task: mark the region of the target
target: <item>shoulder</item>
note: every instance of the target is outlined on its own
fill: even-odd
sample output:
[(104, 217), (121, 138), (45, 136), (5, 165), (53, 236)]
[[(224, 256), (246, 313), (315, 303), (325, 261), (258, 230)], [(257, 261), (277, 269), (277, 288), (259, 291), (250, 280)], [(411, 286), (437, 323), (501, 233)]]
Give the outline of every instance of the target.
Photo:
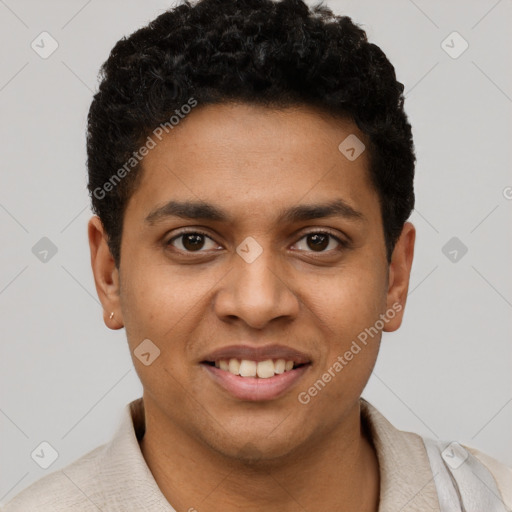
[(492, 475), (502, 496), (503, 501), (507, 508), (512, 509), (512, 468), (502, 463), (488, 455), (472, 447), (464, 446), (464, 448), (475, 456), (488, 470)]
[(455, 442), (448, 442), (427, 438), (423, 438), (430, 460), (432, 471), (437, 475), (436, 484), (441, 499), (448, 496), (450, 500), (456, 500), (456, 494), (465, 503), (478, 504), (482, 510), (490, 510), (503, 512), (512, 508), (512, 469), (488, 455), (474, 448)]
[(89, 485), (99, 472), (100, 460), (106, 445), (101, 445), (62, 469), (49, 474), (33, 483), (17, 495), (2, 508), (2, 512), (60, 512), (78, 510), (85, 512), (98, 512), (98, 506), (93, 502), (94, 497), (87, 496), (81, 489), (85, 480)]

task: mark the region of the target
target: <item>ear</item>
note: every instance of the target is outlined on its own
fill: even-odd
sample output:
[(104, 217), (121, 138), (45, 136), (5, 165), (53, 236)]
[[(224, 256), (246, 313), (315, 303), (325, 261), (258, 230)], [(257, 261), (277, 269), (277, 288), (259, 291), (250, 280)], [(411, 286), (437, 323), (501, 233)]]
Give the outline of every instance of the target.
[(405, 222), (402, 232), (394, 248), (391, 261), (389, 265), (387, 300), (387, 309), (393, 309), (396, 313), (394, 317), (387, 322), (383, 330), (389, 332), (397, 330), (400, 326), (402, 322), (408, 291), (410, 275), (413, 260), (415, 239), (416, 234), (414, 226), (409, 222)]
[[(88, 227), (88, 235), (91, 258), (91, 265), (94, 277), (97, 293), (104, 309), (103, 315), (105, 324), (111, 329), (115, 330), (120, 329), (124, 326), (122, 318), (122, 314), (120, 306), (119, 279), (119, 272), (112, 257), (107, 242), (108, 238), (105, 232), (101, 221), (98, 216), (94, 216), (89, 220)], [(113, 318), (110, 318), (112, 311), (114, 314)]]

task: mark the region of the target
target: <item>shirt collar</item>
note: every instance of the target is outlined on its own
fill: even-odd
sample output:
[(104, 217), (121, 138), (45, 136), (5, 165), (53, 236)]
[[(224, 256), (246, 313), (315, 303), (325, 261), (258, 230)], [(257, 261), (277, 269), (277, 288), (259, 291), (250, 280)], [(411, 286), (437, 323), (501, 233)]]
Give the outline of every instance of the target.
[(142, 398), (138, 398), (125, 406), (123, 417), (113, 438), (105, 447), (102, 479), (99, 481), (107, 496), (120, 496), (124, 503), (130, 503), (131, 510), (149, 510), (157, 512), (175, 512), (174, 508), (169, 504), (159, 488), (140, 450), (139, 441), (143, 437), (145, 428), (144, 411), (144, 406)]
[[(399, 431), (370, 403), (361, 397), (360, 404), (362, 423), (369, 433), (378, 458), (380, 475), (380, 502), (378, 512), (440, 512), (433, 475), (422, 438), (414, 433)], [(140, 450), (139, 442), (144, 435), (145, 427), (143, 398), (138, 398), (126, 406), (123, 419), (112, 441), (105, 448), (110, 474), (123, 474), (122, 480), (111, 483), (117, 488), (109, 490), (112, 494), (120, 493), (135, 505), (139, 505), (141, 510), (153, 510), (159, 512), (175, 512), (160, 490)]]
[(360, 404), (362, 421), (370, 434), (377, 456), (380, 468), (380, 499), (379, 512), (440, 512), (434, 477), (422, 438), (416, 434), (398, 430), (373, 406), (361, 397)]

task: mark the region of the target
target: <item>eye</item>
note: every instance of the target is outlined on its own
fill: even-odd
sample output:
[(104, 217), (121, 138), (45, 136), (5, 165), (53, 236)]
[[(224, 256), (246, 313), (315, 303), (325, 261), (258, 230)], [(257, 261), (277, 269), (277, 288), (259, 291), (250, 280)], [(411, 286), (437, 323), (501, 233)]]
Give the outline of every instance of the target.
[(336, 236), (329, 232), (323, 231), (313, 232), (308, 233), (300, 239), (296, 246), (301, 243), (300, 240), (305, 240), (306, 248), (301, 250), (313, 252), (328, 252), (332, 250), (340, 250), (346, 246), (346, 243)]
[[(170, 239), (164, 245), (171, 246), (179, 251), (186, 253), (194, 253), (206, 252), (209, 250), (219, 249), (219, 245), (209, 236), (205, 233), (198, 231), (188, 231), (179, 233)], [(348, 243), (331, 233), (326, 231), (316, 231), (305, 234), (294, 246), (302, 251), (321, 253), (326, 253), (334, 250), (340, 250), (346, 247)], [(303, 244), (302, 248), (299, 244)]]
[[(183, 232), (168, 240), (165, 245), (167, 246), (171, 245), (182, 252), (206, 252), (200, 250), (206, 247), (206, 250), (218, 248), (218, 245), (213, 240), (213, 239), (204, 233), (196, 231), (192, 231), (188, 232)], [(207, 241), (211, 242), (209, 248)]]

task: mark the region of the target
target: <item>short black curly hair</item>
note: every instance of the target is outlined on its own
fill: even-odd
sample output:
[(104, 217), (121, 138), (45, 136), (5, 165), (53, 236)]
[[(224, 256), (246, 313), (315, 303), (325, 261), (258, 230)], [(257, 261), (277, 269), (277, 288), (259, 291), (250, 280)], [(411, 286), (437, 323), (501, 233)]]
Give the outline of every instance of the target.
[[(201, 0), (195, 3), (186, 1), (160, 15), (146, 26), (117, 42), (100, 71), (101, 83), (89, 109), (87, 140), (88, 187), (94, 213), (100, 217), (108, 238), (109, 248), (116, 265), (120, 266), (120, 252), (124, 213), (129, 199), (137, 186), (141, 165), (133, 156), (159, 125), (166, 122), (192, 99), (200, 105), (216, 103), (239, 102), (275, 108), (305, 105), (314, 107), (335, 117), (352, 119), (368, 140), (370, 176), (380, 200), (388, 262), (402, 229), (414, 206), (413, 184), (415, 159), (411, 128), (404, 110), (403, 84), (397, 81), (394, 68), (380, 48), (368, 41), (366, 33), (347, 16), (338, 16), (322, 3), (310, 8), (301, 0)], [(129, 160), (133, 169), (126, 169)]]

